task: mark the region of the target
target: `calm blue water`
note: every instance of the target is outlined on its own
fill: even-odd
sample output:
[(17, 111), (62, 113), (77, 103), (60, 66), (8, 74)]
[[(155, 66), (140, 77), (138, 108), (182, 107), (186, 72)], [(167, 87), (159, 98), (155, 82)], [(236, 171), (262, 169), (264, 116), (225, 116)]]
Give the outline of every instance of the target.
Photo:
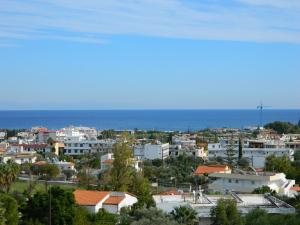
[[(194, 130), (206, 128), (211, 128), (230, 127), (241, 128), (245, 126), (259, 125), (259, 110), (88, 110), (84, 111), (76, 110), (68, 110), (66, 111), (0, 111), (0, 128), (29, 128), (33, 126), (44, 126), (53, 129), (61, 128), (71, 125), (77, 126), (78, 125), (89, 126), (101, 129), (132, 129), (136, 128), (146, 130), (179, 130), (183, 131), (190, 130)], [(263, 123), (277, 121), (288, 121), (293, 123), (297, 123), (300, 117), (300, 110), (265, 110), (263, 114)]]

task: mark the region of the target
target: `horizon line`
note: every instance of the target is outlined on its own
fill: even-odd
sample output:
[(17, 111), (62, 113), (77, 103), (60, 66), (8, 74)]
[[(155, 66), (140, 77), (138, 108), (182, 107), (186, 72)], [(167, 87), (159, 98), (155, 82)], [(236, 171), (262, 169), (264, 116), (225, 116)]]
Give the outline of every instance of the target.
[[(176, 110), (176, 111), (199, 110), (260, 110), (256, 108), (186, 108), (182, 109), (176, 108), (128, 108), (121, 108), (101, 109), (75, 109), (77, 108), (71, 109), (41, 109), (36, 108), (32, 109), (0, 109), (0, 111), (171, 111)], [(263, 111), (278, 110), (300, 110), (300, 108), (275, 108), (269, 109), (271, 108), (267, 108), (262, 110), (265, 110)]]

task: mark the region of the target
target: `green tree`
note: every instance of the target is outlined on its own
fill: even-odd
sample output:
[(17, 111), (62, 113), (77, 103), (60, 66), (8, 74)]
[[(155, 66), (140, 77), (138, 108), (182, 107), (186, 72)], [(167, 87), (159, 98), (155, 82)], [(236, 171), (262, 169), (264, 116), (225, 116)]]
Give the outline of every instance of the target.
[(300, 131), (300, 127), (297, 125), (292, 124), (288, 122), (274, 121), (276, 122), (270, 123), (265, 125), (265, 128), (274, 130), (275, 131), (279, 134), (288, 133), (299, 133)]
[(118, 220), (118, 216), (115, 214), (109, 213), (103, 210), (100, 210), (98, 213), (94, 214), (90, 214), (88, 217), (88, 221), (93, 225), (113, 225), (117, 224)]
[(154, 201), (152, 197), (151, 188), (149, 181), (140, 174), (138, 173), (136, 173), (133, 178), (132, 182), (132, 186), (130, 188), (130, 192), (131, 192), (136, 195), (138, 199), (138, 203), (136, 203), (136, 207), (140, 208), (143, 207), (148, 207), (146, 208), (152, 207), (155, 205)]
[(237, 206), (235, 201), (230, 199), (221, 199), (217, 201), (217, 206), (212, 208), (211, 213), (213, 224), (218, 225), (243, 225), (243, 220), (239, 213), (237, 209)]
[(238, 155), (238, 160), (241, 160), (243, 156), (243, 139), (241, 136), (239, 139)]
[(227, 145), (226, 148), (225, 154), (226, 156), (226, 160), (228, 164), (232, 167), (234, 166), (236, 161), (236, 156), (235, 158), (236, 153), (234, 141), (233, 136), (232, 136), (230, 140), (229, 140)]
[(265, 210), (257, 208), (251, 211), (246, 215), (245, 220), (245, 225), (272, 225), (267, 212)]
[(29, 197), (28, 201), (26, 205), (22, 210), (23, 218), (24, 221), (31, 221), (35, 220), (40, 223), (44, 224), (48, 224), (51, 217), (51, 223), (54, 225), (66, 225), (66, 224), (70, 225), (74, 224), (75, 211), (76, 206), (73, 194), (71, 190), (65, 190), (59, 187), (51, 187), (48, 191), (48, 193), (37, 192), (33, 197)]
[(134, 211), (130, 214), (130, 218), (126, 218), (125, 222), (121, 217), (120, 225), (160, 225), (158, 224), (165, 225), (177, 225), (179, 224), (162, 211), (156, 208), (152, 208), (146, 209), (142, 208), (144, 209), (138, 209)]
[(16, 180), (19, 173), (20, 169), (18, 164), (11, 160), (8, 160), (7, 163), (1, 163), (0, 166), (0, 185), (1, 189), (6, 191), (6, 193), (8, 193), (10, 189), (12, 183)]
[(113, 154), (114, 152), (114, 158), (113, 165), (111, 171), (111, 185), (113, 190), (118, 191), (128, 191), (129, 185), (131, 184), (132, 178), (133, 173), (131, 172), (133, 171), (131, 159), (132, 159), (132, 151), (126, 143), (122, 142), (123, 143), (116, 143), (114, 147)]
[(243, 168), (248, 168), (249, 166), (249, 160), (246, 158), (242, 158), (238, 160), (238, 165)]
[(275, 155), (271, 155), (267, 157), (265, 163), (265, 171), (279, 172), (282, 173), (288, 174), (292, 169), (292, 167), (290, 159), (289, 160), (288, 156), (276, 157)]
[(0, 201), (2, 205), (3, 208), (5, 209), (4, 216), (6, 223), (4, 224), (11, 225), (17, 225), (19, 221), (18, 209), (18, 205), (16, 200), (12, 197), (7, 194), (0, 194)]
[(77, 178), (79, 181), (79, 185), (88, 188), (86, 189), (90, 189), (91, 187), (91, 185), (96, 185), (97, 181), (95, 176), (93, 175), (92, 174), (92, 169), (88, 167), (85, 168), (80, 170), (81, 171), (77, 174)]
[(76, 206), (75, 209), (74, 225), (91, 225), (91, 224), (88, 220), (88, 216), (90, 215), (89, 211), (85, 208), (80, 206)]
[(255, 194), (263, 194), (268, 193), (275, 194), (275, 191), (272, 191), (269, 186), (261, 186), (263, 187), (259, 187), (255, 189), (254, 189), (252, 193)]
[(197, 218), (197, 212), (193, 209), (189, 207), (185, 206), (179, 206), (181, 207), (176, 207), (171, 213), (171, 215), (175, 221), (176, 220), (179, 224), (189, 225), (192, 225), (196, 223), (198, 221)]
[(31, 169), (33, 173), (34, 174), (39, 176), (39, 178), (45, 180), (45, 186), (46, 192), (48, 189), (48, 182), (59, 175), (60, 174), (60, 170), (59, 169), (56, 165), (52, 164), (47, 164), (43, 165), (33, 165)]
[(5, 215), (5, 211), (6, 211), (4, 207), (3, 208), (3, 203), (0, 202), (0, 225), (5, 225), (6, 224)]

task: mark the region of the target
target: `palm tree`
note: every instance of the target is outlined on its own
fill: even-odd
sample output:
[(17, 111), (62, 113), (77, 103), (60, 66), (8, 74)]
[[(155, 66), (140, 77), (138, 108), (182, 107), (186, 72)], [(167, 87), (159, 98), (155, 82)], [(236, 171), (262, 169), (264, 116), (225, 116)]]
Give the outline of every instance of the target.
[(190, 225), (196, 224), (197, 220), (197, 212), (193, 209), (189, 207), (185, 206), (180, 206), (180, 207), (173, 208), (175, 209), (171, 212), (171, 215), (179, 224)]
[(19, 165), (13, 161), (12, 160), (8, 160), (6, 164), (1, 164), (0, 167), (0, 187), (6, 191), (8, 193), (10, 189), (12, 183), (16, 180), (19, 173)]

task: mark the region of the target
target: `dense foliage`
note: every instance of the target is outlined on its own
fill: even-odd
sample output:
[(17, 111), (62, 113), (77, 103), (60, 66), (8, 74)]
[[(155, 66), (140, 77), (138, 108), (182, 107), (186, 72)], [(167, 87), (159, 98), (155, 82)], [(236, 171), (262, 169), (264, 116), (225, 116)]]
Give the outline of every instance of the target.
[(289, 122), (283, 122), (277, 121), (270, 123), (266, 124), (265, 127), (265, 128), (274, 130), (275, 131), (279, 134), (296, 133), (300, 133), (300, 119), (299, 122), (297, 125), (295, 125)]
[(147, 209), (143, 208), (142, 209), (138, 209), (133, 211), (121, 213), (121, 218), (120, 225), (160, 225), (158, 224), (165, 225), (179, 225), (179, 223), (173, 219), (172, 218), (172, 217), (166, 214), (162, 211), (156, 208), (151, 208)]
[(193, 173), (197, 167), (203, 163), (203, 159), (185, 155), (181, 155), (177, 157), (171, 157), (164, 161), (160, 160), (146, 161), (144, 164), (144, 176), (153, 182), (159, 182), (160, 185), (165, 186), (163, 185), (170, 186), (178, 186), (179, 184), (190, 183), (195, 183)]
[[(16, 200), (12, 197), (7, 194), (0, 194), (0, 204), (1, 202), (0, 209), (0, 225), (1, 223), (1, 210), (2, 212), (2, 220), (6, 222), (3, 224), (13, 225), (17, 225), (19, 221), (18, 209), (18, 205)], [(2, 211), (1, 209), (2, 207)]]
[(212, 220), (214, 225), (243, 225), (243, 220), (237, 209), (237, 206), (235, 201), (230, 199), (219, 199), (216, 207), (212, 208), (211, 212)]
[(193, 209), (189, 207), (185, 206), (181, 206), (179, 207), (175, 207), (173, 211), (172, 210), (171, 215), (175, 221), (176, 220), (180, 224), (191, 225), (195, 224), (198, 220), (197, 216), (197, 212)]
[(27, 204), (23, 207), (22, 211), (23, 215), (23, 224), (29, 224), (34, 221), (44, 224), (48, 224), (51, 218), (52, 224), (62, 225), (69, 224), (74, 224), (75, 208), (75, 202), (73, 194), (70, 190), (65, 190), (59, 187), (51, 187), (48, 191), (48, 193), (38, 192), (33, 196), (29, 198)]
[(8, 160), (8, 162), (4, 164), (5, 163), (0, 163), (0, 189), (4, 190), (8, 193), (10, 189), (11, 185), (16, 179), (19, 173), (20, 169), (18, 164), (11, 160)]

